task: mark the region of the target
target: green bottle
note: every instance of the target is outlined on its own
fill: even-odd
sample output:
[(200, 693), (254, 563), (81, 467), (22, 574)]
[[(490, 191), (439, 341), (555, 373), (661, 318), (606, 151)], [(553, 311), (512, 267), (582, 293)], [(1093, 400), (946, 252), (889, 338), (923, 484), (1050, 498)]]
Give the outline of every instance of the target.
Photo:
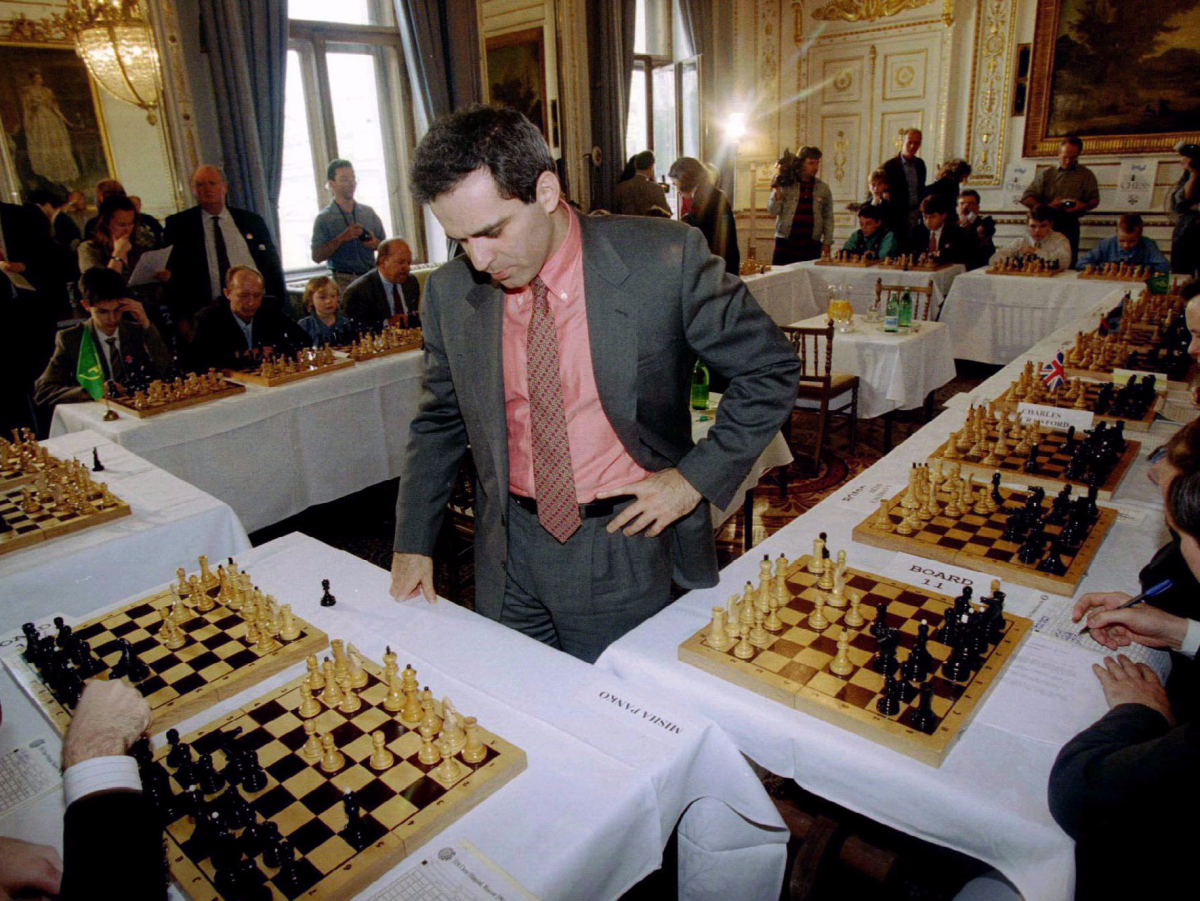
[(906, 290), (903, 295), (899, 303), (898, 324), (900, 328), (910, 328), (912, 324), (913, 314), (913, 302), (910, 292)]
[(895, 293), (893, 291), (889, 296), (886, 309), (884, 321), (884, 332), (897, 332), (899, 329), (899, 311), (900, 303)]
[(694, 410), (707, 410), (709, 405), (709, 392), (710, 379), (708, 370), (702, 362), (698, 359), (694, 368), (691, 395), (691, 405)]

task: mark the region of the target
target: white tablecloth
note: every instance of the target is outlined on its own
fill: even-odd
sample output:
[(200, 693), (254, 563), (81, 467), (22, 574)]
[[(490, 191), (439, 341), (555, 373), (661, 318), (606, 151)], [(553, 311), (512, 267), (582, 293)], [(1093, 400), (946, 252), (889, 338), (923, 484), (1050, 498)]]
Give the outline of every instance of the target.
[(247, 550), (251, 544), (231, 507), (88, 430), (42, 442), (56, 458), (76, 458), (91, 467), (94, 447), (105, 470), (91, 475), (132, 507), (132, 515), (0, 556), (0, 610), (6, 621), (24, 622), (49, 609), (80, 613), (160, 583), (180, 566), (195, 566), (198, 555), (206, 554), (215, 560)]
[[(810, 791), (905, 832), (961, 851), (995, 866), (1020, 889), (1027, 901), (1068, 901), (1074, 893), (1073, 843), (1053, 821), (1046, 800), (1048, 774), (1060, 744), (1032, 739), (992, 721), (995, 697), (986, 702), (941, 767), (931, 768), (846, 731), (748, 692), (677, 661), (678, 644), (709, 622), (712, 605), (724, 602), (748, 580), (756, 579), (760, 554), (797, 556), (811, 552), (813, 538), (827, 531), (831, 550), (847, 549), (851, 566), (883, 574), (897, 554), (852, 543), (851, 529), (877, 509), (849, 498), (878, 484), (902, 488), (912, 462), (923, 461), (966, 418), (964, 404), (954, 406), (869, 470), (724, 570), (718, 587), (691, 592), (609, 648), (596, 665), (635, 682), (654, 684), (722, 725), (746, 754), (771, 771), (793, 779)], [(1149, 466), (1144, 456), (1134, 466), (1112, 502), (1134, 514), (1114, 527), (1077, 593), (1099, 590), (1137, 591), (1137, 572), (1166, 538), (1159, 495), (1146, 477)], [(1006, 582), (1009, 611), (1027, 614), (1042, 595)], [(1078, 708), (1072, 722), (1063, 724), (1068, 734), (1088, 726), (1104, 709)], [(1177, 426), (1160, 423), (1145, 439), (1147, 449), (1168, 437)], [(1075, 327), (1073, 323), (1046, 339), (1034, 352), (1052, 349)], [(1020, 365), (1016, 362), (992, 381), (993, 388), (1007, 384)], [(1032, 680), (1054, 681), (1054, 675), (1036, 671)], [(1071, 665), (1091, 668), (1072, 656)], [(1030, 710), (1039, 701), (1029, 693)]]
[(320, 503), (328, 502), (398, 475), (408, 425), (417, 410), (423, 354), (411, 352), (360, 363), (351, 368), (273, 388), (248, 387), (245, 394), (143, 420), (124, 413), (115, 422), (104, 422), (102, 404), (62, 404), (56, 408), (50, 432), (52, 436), (89, 428), (231, 505), (248, 531), (254, 531)]
[(819, 301), (814, 295), (810, 281), (802, 267), (807, 264), (797, 263), (774, 267), (767, 273), (744, 277), (743, 281), (761, 306), (776, 323), (781, 325), (816, 314), (827, 308), (823, 292)]
[(1080, 313), (1093, 307), (1096, 302), (1117, 290), (1119, 296), (1129, 289), (1129, 284), (1095, 280), (1079, 280), (1075, 271), (1048, 278), (1030, 276), (988, 275), (984, 269), (976, 269), (956, 279), (942, 311), (941, 321), (950, 325), (955, 358), (994, 364), (1007, 364), (1060, 326), (1077, 320)]
[[(711, 508), (713, 527), (722, 525), (739, 511), (748, 492), (753, 489), (764, 474), (771, 469), (788, 465), (793, 461), (793, 456), (781, 432), (774, 435), (736, 491), (729, 505), (723, 509)], [(714, 393), (710, 400), (710, 412), (692, 410), (692, 440), (698, 442), (705, 436), (715, 423), (715, 410), (720, 398), (719, 394)]]
[(829, 286), (833, 284), (847, 284), (850, 288), (850, 298), (856, 314), (864, 314), (874, 302), (876, 281), (882, 279), (884, 285), (925, 286), (933, 282), (933, 295), (931, 303), (931, 316), (937, 319), (937, 311), (950, 293), (953, 282), (966, 271), (963, 265), (957, 264), (935, 272), (927, 272), (884, 269), (874, 266), (863, 268), (822, 265), (817, 260), (797, 264), (808, 276), (818, 311), (824, 312), (828, 308)]
[[(891, 333), (882, 331), (882, 323), (870, 323), (856, 316), (853, 332), (834, 332), (832, 369), (860, 376), (859, 418), (873, 418), (895, 410), (915, 409), (922, 406), (928, 393), (954, 379), (955, 371), (948, 327), (942, 322), (920, 322), (918, 331)], [(791, 324), (804, 327), (824, 327), (828, 319), (823, 314)]]
[[(334, 637), (344, 637), (377, 662), (388, 644), (417, 669), (421, 682), (526, 752), (529, 768), (433, 839), (441, 844), (463, 836), (541, 899), (615, 898), (661, 864), (662, 848), (680, 818), (680, 897), (704, 899), (776, 899), (785, 866), (786, 829), (754, 774), (722, 731), (646, 686), (634, 686), (449, 603), (391, 602), (387, 572), (296, 533), (251, 551), (239, 558), (258, 584)], [(60, 845), (61, 793), (54, 793), (0, 821), (0, 833)], [(0, 682), (5, 715), (0, 751), (42, 735), (58, 747), (49, 728), (6, 675)], [(179, 726), (183, 734), (303, 673), (298, 664), (237, 697), (218, 704)], [(419, 861), (423, 848), (359, 896), (369, 898)], [(329, 578), (338, 601), (333, 609), (318, 606), (321, 578)], [(650, 721), (651, 714), (672, 728)]]

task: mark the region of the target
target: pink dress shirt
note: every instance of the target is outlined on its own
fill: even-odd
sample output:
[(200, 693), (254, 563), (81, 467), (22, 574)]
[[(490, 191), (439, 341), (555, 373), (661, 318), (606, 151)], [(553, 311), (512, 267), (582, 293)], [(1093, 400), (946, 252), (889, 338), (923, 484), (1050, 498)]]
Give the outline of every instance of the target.
[[(590, 503), (601, 490), (615, 488), (644, 479), (649, 473), (634, 461), (618, 438), (601, 406), (593, 368), (586, 307), (581, 234), (576, 215), (568, 209), (569, 231), (560, 248), (546, 261), (539, 274), (547, 286), (549, 304), (556, 326), (569, 446), (578, 503)], [(506, 291), (502, 331), (502, 344), (510, 491), (523, 496), (536, 497), (532, 462), (528, 390), (527, 337), (532, 311), (532, 288)]]

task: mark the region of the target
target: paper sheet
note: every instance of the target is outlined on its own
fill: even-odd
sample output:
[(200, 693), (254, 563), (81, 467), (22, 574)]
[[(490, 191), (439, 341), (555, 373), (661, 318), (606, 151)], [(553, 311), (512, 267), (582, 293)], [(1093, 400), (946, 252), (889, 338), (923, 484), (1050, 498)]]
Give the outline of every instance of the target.
[[(1028, 617), (1034, 621), (1034, 631), (1043, 636), (1093, 654), (1097, 662), (1104, 656), (1112, 653), (1094, 640), (1089, 634), (1079, 634), (1083, 624), (1072, 622), (1073, 600), (1042, 594)], [(1170, 670), (1169, 654), (1165, 651), (1147, 648), (1135, 643), (1119, 651), (1133, 661), (1148, 664), (1164, 681)]]
[(15, 748), (0, 756), (0, 816), (25, 803), (48, 792), (58, 786), (61, 780), (58, 762), (54, 758), (50, 749), (50, 743), (44, 738), (38, 738), (26, 746)]
[(467, 840), (460, 838), (449, 844), (442, 844), (382, 891), (372, 896), (368, 901), (538, 901), (535, 897), (521, 886)]
[(165, 269), (172, 247), (168, 247), (144, 252), (139, 259), (137, 264), (127, 283), (129, 287), (134, 287), (155, 282), (155, 274), (159, 271)]
[(848, 509), (863, 512), (874, 512), (878, 510), (880, 501), (885, 498), (889, 498), (905, 488), (905, 484), (888, 481), (878, 481), (874, 482), (863, 482), (850, 489), (843, 488), (837, 496), (838, 503)]

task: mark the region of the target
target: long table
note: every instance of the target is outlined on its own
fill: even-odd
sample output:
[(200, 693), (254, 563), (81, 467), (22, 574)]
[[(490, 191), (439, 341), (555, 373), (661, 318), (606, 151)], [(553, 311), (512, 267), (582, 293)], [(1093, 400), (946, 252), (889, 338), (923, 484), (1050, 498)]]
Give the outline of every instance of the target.
[(231, 507), (88, 429), (45, 441), (42, 446), (59, 459), (77, 459), (91, 468), (94, 449), (105, 469), (92, 475), (97, 482), (105, 482), (113, 493), (131, 506), (131, 515), (4, 555), (0, 560), (0, 611), (19, 622), (33, 618), (48, 609), (88, 609), (159, 583), (163, 574), (181, 566), (194, 566), (200, 553), (217, 560), (250, 549), (248, 536)]
[[(655, 685), (690, 708), (721, 723), (745, 754), (771, 771), (793, 779), (812, 792), (910, 834), (967, 853), (996, 867), (1031, 901), (1064, 901), (1073, 895), (1074, 871), (1073, 843), (1051, 818), (1045, 797), (1049, 770), (1062, 743), (1100, 716), (1107, 707), (1089, 671), (1101, 651), (1070, 647), (1039, 633), (1031, 637), (939, 769), (932, 768), (844, 730), (751, 693), (678, 661), (677, 646), (708, 623), (713, 605), (722, 604), (747, 581), (757, 579), (758, 553), (795, 557), (810, 552), (818, 532), (827, 533), (831, 550), (847, 549), (851, 566), (886, 576), (902, 563), (895, 553), (852, 543), (851, 529), (877, 509), (877, 496), (903, 488), (911, 463), (922, 462), (964, 421), (969, 400), (964, 398), (878, 463), (723, 571), (718, 587), (690, 593), (607, 649), (597, 666), (635, 682)], [(1119, 590), (1137, 593), (1137, 572), (1166, 537), (1158, 491), (1147, 479), (1149, 463), (1142, 455), (1111, 502), (1123, 511), (1078, 591)], [(1055, 332), (970, 395), (981, 402), (1006, 387), (1027, 358), (1046, 355), (1072, 339), (1083, 318)], [(1009, 612), (1028, 615), (1036, 610), (1059, 610), (1070, 602), (1007, 583)], [(1059, 684), (1082, 685), (1087, 698), (1067, 704), (1053, 699)], [(1166, 439), (1178, 426), (1161, 422), (1145, 437), (1147, 449)]]
[(967, 270), (961, 263), (933, 272), (896, 270), (872, 266), (860, 268), (825, 264), (815, 260), (796, 264), (809, 278), (811, 292), (820, 311), (827, 309), (830, 285), (844, 285), (848, 287), (850, 299), (857, 315), (865, 313), (874, 302), (876, 282), (881, 280), (884, 285), (899, 285), (913, 287), (923, 287), (932, 283), (931, 316), (936, 319), (938, 311), (949, 294), (956, 279)]
[(769, 272), (743, 277), (744, 283), (763, 309), (777, 324), (782, 325), (815, 315), (827, 308), (823, 292), (819, 301), (813, 291), (811, 281), (801, 262), (771, 268)]
[[(421, 600), (398, 604), (389, 599), (387, 572), (297, 533), (237, 556), (260, 588), (293, 605), (297, 614), (378, 661), (388, 645), (417, 669), (421, 682), (527, 753), (529, 768), (436, 837), (437, 847), (465, 837), (536, 896), (545, 899), (615, 898), (661, 864), (663, 847), (678, 822), (681, 897), (714, 900), (733, 897), (771, 901), (778, 896), (785, 862), (786, 829), (760, 783), (730, 741), (714, 724), (664, 699), (650, 686), (634, 686), (445, 601), (432, 606)], [(42, 737), (58, 754), (59, 740), (6, 673), (0, 680), (0, 696), (5, 714), (0, 753)], [(61, 846), (62, 792), (56, 790), (0, 819), (0, 834)], [(302, 674), (299, 663), (179, 725), (182, 735)], [(421, 860), (421, 848), (359, 896), (368, 899)], [(338, 603), (334, 608), (319, 607), (322, 578), (329, 578)], [(0, 610), (0, 629), (12, 632), (21, 621)]]
[(352, 367), (272, 388), (249, 386), (244, 394), (142, 420), (124, 412), (117, 421), (104, 422), (104, 407), (97, 403), (57, 405), (51, 427), (52, 437), (88, 428), (231, 505), (249, 532), (294, 515), (315, 504), (329, 502), (398, 475), (409, 423), (417, 411), (422, 365), (422, 352), (414, 351), (363, 362)]

